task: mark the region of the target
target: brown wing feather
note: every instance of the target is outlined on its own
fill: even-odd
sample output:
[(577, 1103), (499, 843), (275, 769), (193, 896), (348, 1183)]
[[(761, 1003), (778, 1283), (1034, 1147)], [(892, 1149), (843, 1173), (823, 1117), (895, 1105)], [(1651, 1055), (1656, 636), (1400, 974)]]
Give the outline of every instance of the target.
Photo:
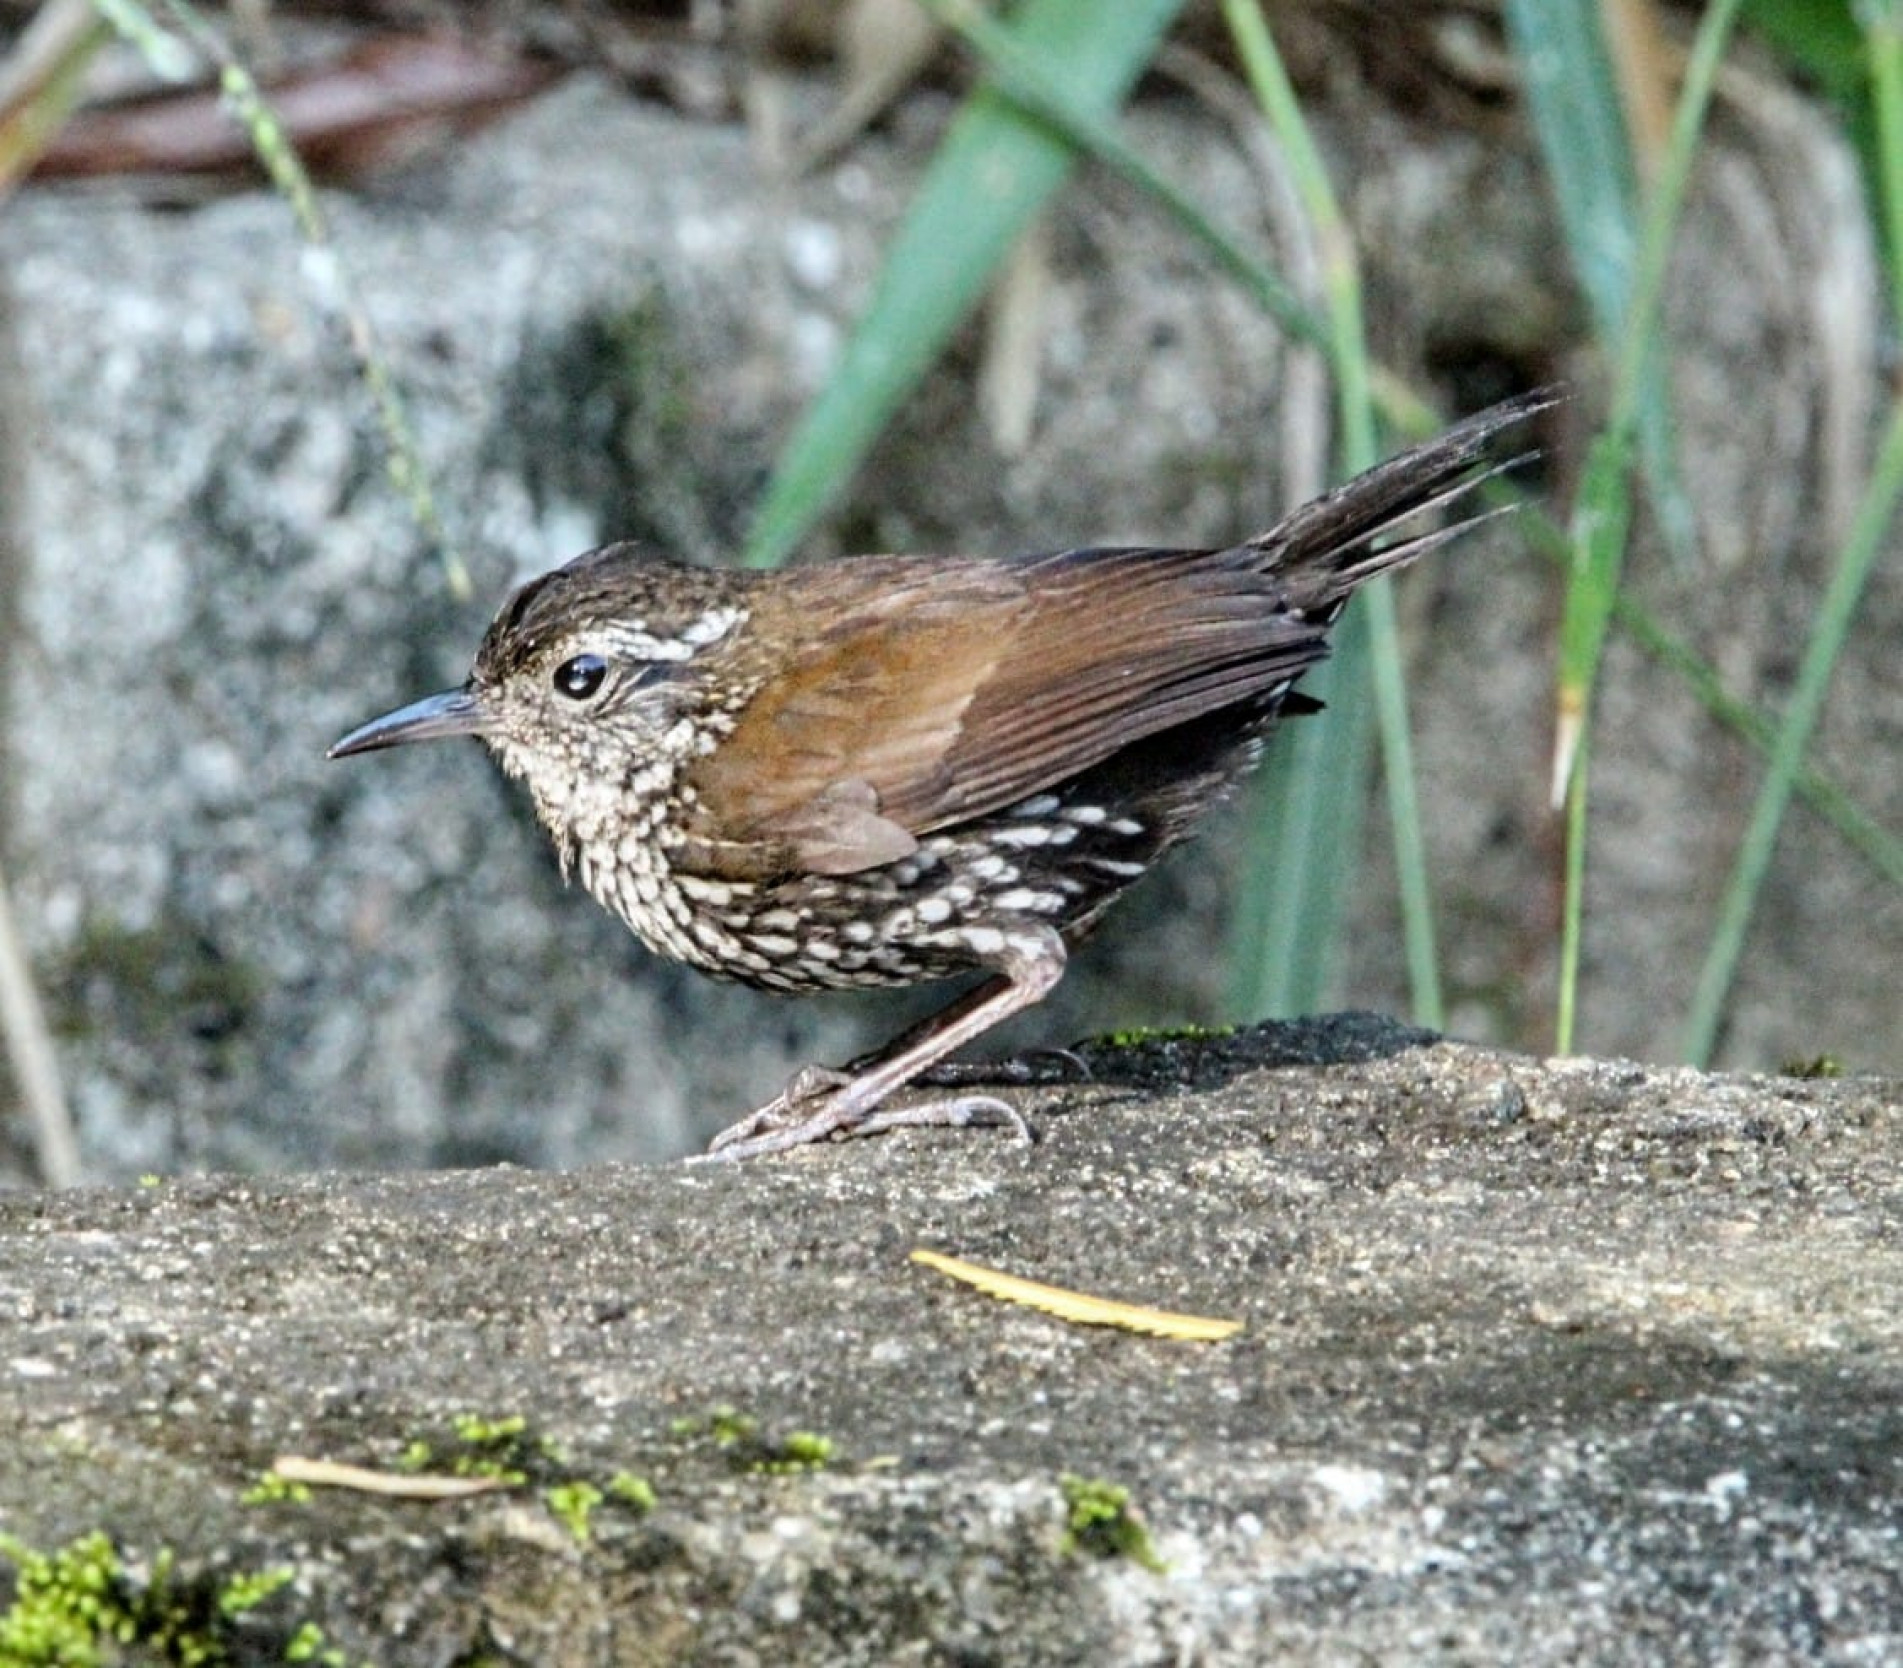
[(917, 808), (944, 793), (968, 706), (1016, 640), (1028, 603), (1024, 585), (998, 564), (900, 559), (863, 559), (797, 571), (760, 603), (748, 632), (752, 642), (796, 642), (814, 619), (830, 621), (793, 663), (777, 666), (717, 749), (694, 769), (692, 781), (707, 820), (723, 841), (780, 847), (792, 865), (817, 873), (847, 873), (905, 856), (924, 827)]
[[(836, 619), (796, 664), (782, 669), (742, 712), (735, 729), (693, 773), (700, 804), (726, 840), (780, 845), (795, 865), (818, 873), (845, 873), (903, 856), (902, 841), (1009, 805), (1068, 778), (1143, 736), (1259, 693), (1313, 663), (1324, 651), (1320, 629), (1292, 617), (1274, 618), (1273, 587), (1242, 563), (1207, 552), (1105, 551), (1013, 564), (884, 560), (814, 569), (767, 606), (784, 618), (756, 617), (754, 628), (781, 642), (800, 615)], [(837, 617), (839, 576), (862, 568), (861, 608)]]
[(833, 621), (795, 663), (760, 667), (767, 680), (726, 739), (694, 772), (709, 844), (733, 852), (736, 871), (779, 865), (839, 875), (897, 860), (930, 832), (998, 810), (1063, 782), (1134, 742), (1234, 704), (1262, 698), (1326, 656), (1326, 630), (1350, 591), (1375, 574), (1411, 561), (1467, 524), (1395, 539), (1409, 518), (1452, 502), (1487, 477), (1495, 441), (1561, 397), (1545, 389), (1483, 412), (1437, 439), (1390, 460), (1293, 514), (1263, 537), (1229, 550), (1089, 549), (1000, 563), (877, 557), (798, 570), (759, 596), (750, 641), (798, 642), (805, 620)]
[(1002, 808), (1074, 776), (1135, 741), (1266, 692), (1320, 660), (1327, 653), (1322, 628), (1277, 609), (1276, 587), (1226, 552), (1131, 550), (1069, 553), (1020, 566), (1034, 602), (1032, 618), (969, 705), (964, 726), (948, 757), (946, 788), (918, 809), (921, 831)]

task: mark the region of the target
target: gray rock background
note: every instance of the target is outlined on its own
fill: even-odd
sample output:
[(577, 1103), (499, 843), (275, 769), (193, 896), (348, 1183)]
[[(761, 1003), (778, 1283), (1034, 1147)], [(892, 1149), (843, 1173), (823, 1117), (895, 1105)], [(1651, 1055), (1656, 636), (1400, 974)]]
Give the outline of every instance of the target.
[[(55, 1019), (88, 1159), (97, 1173), (522, 1162), (550, 1166), (679, 1150), (772, 1090), (804, 1059), (843, 1055), (898, 1022), (893, 1006), (852, 999), (790, 1005), (661, 967), (554, 874), (521, 802), (471, 746), (328, 766), (323, 746), (384, 706), (458, 680), (490, 608), (511, 581), (609, 536), (639, 536), (709, 559), (735, 547), (771, 462), (842, 337), (947, 105), (931, 94), (829, 171), (788, 183), (756, 167), (740, 128), (690, 121), (580, 77), (434, 166), (329, 204), (338, 252), (377, 325), (479, 600), (454, 603), (381, 471), (381, 448), (321, 279), (278, 201), (259, 191), (179, 215), (102, 192), (28, 191), (0, 219), (5, 342), (0, 845)], [(975, 331), (933, 376), (814, 548), (1012, 550), (1116, 538), (1219, 542), (1280, 514), (1289, 382), (1274, 331), (1123, 187), (1086, 172), (1058, 205), (1035, 437), (1022, 457), (999, 457), (974, 409)], [(1731, 90), (1675, 278), (1678, 406), (1702, 549), (1676, 569), (1645, 535), (1629, 569), (1642, 590), (1750, 699), (1772, 704), (1787, 685), (1858, 462), (1881, 366), (1843, 348), (1874, 267), (1847, 154), (1817, 111)], [(1420, 751), (1459, 1031), (1537, 1041), (1549, 1012), (1556, 850), (1543, 811), (1556, 579), (1504, 531), (1438, 560), (1407, 586)], [(1524, 135), (1414, 122), (1347, 85), (1316, 109), (1366, 251), (1374, 330), (1387, 360), (1482, 399), (1510, 379), (1580, 374), (1558, 239)], [(1604, 688), (1584, 1043), (1667, 1058), (1757, 772), (1676, 683), (1621, 646)], [(1796, 811), (1753, 940), (1725, 1054), (1746, 1065), (1829, 1052), (1866, 1066), (1900, 1065), (1894, 966), (1903, 907), (1826, 828)], [(1216, 838), (1151, 883), (1019, 1042), (1138, 1022), (1223, 1018), (1216, 961), (1231, 862)], [(1899, 821), (1898, 566), (1880, 573), (1832, 699), (1822, 757), (1880, 818)], [(1187, 101), (1155, 98), (1131, 116), (1132, 138), (1233, 226), (1261, 224), (1266, 190), (1227, 127)], [(1377, 842), (1341, 985), (1356, 1002), (1405, 1005), (1389, 882)]]
[[(212, 1594), (234, 1573), (283, 1568), (294, 1579), (242, 1623), (213, 1622), (237, 1663), (274, 1662), (305, 1625), (349, 1659), (424, 1668), (457, 1663), (1141, 1663), (1886, 1664), (1903, 1657), (1903, 1239), (1897, 1083), (1708, 1077), (1617, 1062), (1541, 1062), (1351, 1019), (1096, 1058), (1098, 1086), (1020, 1101), (1046, 1131), (1035, 1149), (993, 1134), (912, 1133), (748, 1165), (363, 1178), (217, 1179), (0, 1199), (0, 1522), (42, 1550), (103, 1528), (139, 1580), (171, 1548), (174, 1592)], [(419, 1439), (439, 1472), (469, 1452), (449, 1435), (456, 1414), (527, 1418), (521, 1487), (434, 1506), (327, 1488), (301, 1503), (244, 1500), (282, 1453), (394, 1471)], [(1239, 1337), (1208, 1345), (1082, 1328), (980, 1296), (906, 1260), (918, 1244), (1105, 1297), (1244, 1321)], [(1064, 1473), (1126, 1487), (1165, 1569), (1064, 1551)], [(728, 1404), (774, 1441), (809, 1430), (835, 1445), (825, 1470), (777, 1472), (676, 1428)], [(645, 1517), (604, 1498), (578, 1541), (546, 1489), (643, 1475), (658, 1498)]]

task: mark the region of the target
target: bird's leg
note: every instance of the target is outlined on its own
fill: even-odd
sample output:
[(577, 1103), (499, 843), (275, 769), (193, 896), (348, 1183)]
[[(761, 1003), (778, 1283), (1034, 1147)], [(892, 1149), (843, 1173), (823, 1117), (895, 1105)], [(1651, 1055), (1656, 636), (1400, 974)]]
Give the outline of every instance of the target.
[(873, 1050), (858, 1056), (842, 1068), (813, 1063), (800, 1067), (776, 1097), (716, 1135), (709, 1152), (724, 1153), (725, 1148), (766, 1132), (783, 1130), (802, 1121), (829, 1092), (845, 1088), (858, 1075), (891, 1060), (937, 1034), (943, 1028), (1009, 989), (1011, 983), (1004, 975), (995, 975)]
[(1041, 1000), (1061, 978), (1066, 959), (1062, 938), (1047, 926), (1010, 933), (994, 961), (999, 973), (846, 1074), (808, 1067), (776, 1099), (713, 1139), (709, 1155), (736, 1159), (789, 1149), (840, 1134), (868, 1134), (895, 1127), (929, 1124), (964, 1126), (983, 1121), (1011, 1123), (1030, 1139), (1022, 1118), (1006, 1102), (990, 1096), (962, 1096), (876, 1113), (884, 1100), (943, 1058), (1007, 1018)]
[[(919, 1071), (911, 1081), (918, 1087), (958, 1089), (976, 1085), (1021, 1085), (1088, 1082), (1094, 1077), (1088, 1064), (1072, 1049), (1050, 1046), (1026, 1051), (1019, 1057), (998, 1061), (962, 1061), (944, 1058)], [(945, 1023), (955, 1008), (977, 1004), (1009, 982), (999, 975), (959, 997), (956, 1003), (927, 1017), (877, 1048), (853, 1059), (844, 1068), (807, 1067), (796, 1077), (786, 1093), (794, 1099), (869, 1068), (907, 1048)]]
[[(880, 1065), (939, 1032), (942, 1027), (987, 1001), (1009, 986), (1010, 980), (1002, 974), (994, 974), (878, 1046), (854, 1058), (841, 1068), (807, 1067), (793, 1080), (796, 1085), (808, 1070), (842, 1080)], [(937, 1070), (936, 1065), (925, 1070)]]

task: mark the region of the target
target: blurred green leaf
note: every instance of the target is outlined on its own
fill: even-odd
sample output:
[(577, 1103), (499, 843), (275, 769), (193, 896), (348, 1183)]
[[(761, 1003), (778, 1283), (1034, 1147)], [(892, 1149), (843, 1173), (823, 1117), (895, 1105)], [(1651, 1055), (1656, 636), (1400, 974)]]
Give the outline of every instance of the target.
[(1896, 306), (1903, 291), (1903, 162), (1903, 7), (1894, 0), (1745, 0), (1741, 20), (1839, 108), (1858, 153), (1866, 185), (1883, 234), (1883, 252)]
[(44, 7), (0, 62), (0, 200), (31, 170), (58, 133), (83, 91), (85, 74), (97, 51), (111, 35), (106, 26), (83, 7), (49, 5)]
[(1827, 95), (1847, 106), (1863, 97), (1867, 89), (1864, 40), (1848, 0), (1745, 0), (1741, 21), (1770, 44)]
[(1249, 796), (1249, 872), (1233, 913), (1230, 1011), (1247, 1019), (1314, 1012), (1324, 1003), (1337, 954), (1341, 919), (1359, 861), (1375, 726), (1366, 692), (1371, 654), (1369, 613), (1359, 606), (1348, 608), (1332, 632), (1330, 660), (1303, 678), (1302, 691), (1328, 703), (1323, 713), (1278, 727)]
[[(1324, 1003), (1348, 897), (1363, 867), (1362, 831), (1372, 738), (1378, 717), (1414, 1018), (1431, 1027), (1444, 1023), (1430, 884), (1415, 782), (1406, 694), (1390, 582), (1381, 578), (1336, 628), (1333, 659), (1309, 678), (1308, 692), (1325, 700), (1323, 712), (1281, 732), (1251, 793), (1250, 853), (1231, 938), (1230, 1010), (1245, 1019), (1315, 1010)], [(1258, 0), (1224, 0), (1223, 10), (1255, 96), (1281, 145), (1321, 257), (1337, 403), (1341, 474), (1353, 474), (1376, 462), (1375, 424), (1360, 276), (1354, 241)]]
[(1866, 18), (1870, 116), (1859, 133), (1867, 179), (1876, 202), (1893, 312), (1903, 316), (1903, 4), (1897, 0), (1863, 0), (1858, 9)]
[[(1576, 1022), (1577, 974), (1582, 945), (1586, 779), (1593, 688), (1619, 586), (1630, 519), (1630, 462), (1635, 448), (1655, 463), (1649, 427), (1667, 422), (1661, 391), (1664, 281), (1704, 118), (1741, 0), (1713, 0), (1698, 25), (1666, 147), (1627, 272), (1627, 294), (1618, 317), (1604, 322), (1605, 340), (1617, 350), (1610, 414), (1590, 457), (1574, 517), (1573, 552), (1562, 626), (1553, 781), (1555, 800), (1563, 796), (1568, 806), (1566, 859), (1556, 1044), (1561, 1053), (1572, 1049)], [(1577, 172), (1577, 159), (1566, 162), (1548, 151), (1549, 167)], [(1534, 10), (1529, 0), (1509, 0), (1510, 12)], [(1548, 84), (1546, 96), (1567, 103), (1565, 90)], [(1546, 61), (1540, 73), (1551, 84), (1554, 66)]]
[(1624, 319), (1637, 255), (1640, 211), (1638, 181), (1613, 69), (1601, 30), (1601, 9), (1596, 0), (1506, 0), (1505, 16), (1525, 78), (1528, 105), (1559, 211), (1573, 267), (1603, 339), (1616, 339)]
[[(1644, 210), (1618, 85), (1602, 30), (1604, 12), (1599, 0), (1506, 0), (1506, 20), (1523, 69), (1528, 104), (1561, 217), (1571, 263), (1590, 307), (1599, 339), (1610, 344), (1627, 337)], [(1695, 546), (1695, 527), (1678, 468), (1663, 366), (1647, 347), (1635, 417), (1639, 448), (1659, 525), (1670, 551), (1688, 560)]]
[[(1632, 508), (1629, 486), (1633, 448), (1629, 428), (1617, 413), (1590, 446), (1573, 510), (1574, 559), (1570, 572), (1560, 644), (1559, 682), (1561, 723), (1584, 724), (1590, 719), (1587, 709), (1619, 585)], [(1565, 786), (1566, 752), (1556, 748), (1554, 798), (1556, 803)]]
[[(883, 263), (869, 301), (829, 381), (787, 444), (753, 527), (744, 559), (751, 566), (772, 566), (784, 559), (855, 469), (901, 400), (912, 389), (979, 298), (1014, 241), (1076, 162), (1073, 145), (993, 85), (975, 92), (940, 146)], [(1010, 30), (1018, 45), (1044, 64), (1057, 91), (1086, 111), (1099, 115), (1115, 108), (1151, 56), (1182, 0), (1121, 0), (1117, 5), (1079, 6), (1068, 0), (1028, 0), (1015, 15)]]
[(917, 0), (918, 4), (953, 31), (992, 71), (999, 89), (1034, 118), (1044, 121), (1105, 169), (1137, 188), (1168, 216), (1295, 339), (1323, 348), (1330, 341), (1326, 324), (1271, 269), (1207, 216), (1200, 204), (1153, 167), (1143, 155), (1120, 136), (1109, 117), (1083, 107), (1054, 82), (1035, 53), (1029, 52), (1009, 29), (959, 0)]

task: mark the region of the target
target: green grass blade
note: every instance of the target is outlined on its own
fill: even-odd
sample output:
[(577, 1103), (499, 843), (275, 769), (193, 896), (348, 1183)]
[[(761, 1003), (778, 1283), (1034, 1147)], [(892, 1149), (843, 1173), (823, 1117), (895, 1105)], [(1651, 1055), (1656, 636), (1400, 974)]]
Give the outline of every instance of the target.
[(196, 67), (192, 53), (181, 40), (166, 30), (141, 0), (93, 0), (94, 11), (140, 54), (148, 69), (162, 81), (178, 83), (190, 78)]
[[(1732, 731), (1756, 752), (1768, 758), (1776, 739), (1777, 727), (1749, 704), (1728, 693), (1716, 669), (1687, 642), (1666, 629), (1642, 602), (1622, 592), (1614, 602), (1614, 618), (1646, 655), (1677, 677), (1715, 722)], [(1903, 886), (1903, 841), (1876, 823), (1842, 787), (1820, 769), (1804, 764), (1795, 778), (1794, 791), (1870, 865), (1874, 876), (1891, 885)], [(1573, 557), (1567, 532), (1536, 506), (1524, 503), (1510, 485), (1495, 482), (1491, 495), (1498, 504), (1521, 502), (1519, 524), (1529, 544), (1546, 559), (1561, 567)]]
[(1903, 492), (1903, 399), (1895, 404), (1873, 473), (1817, 614), (1792, 695), (1719, 909), (1718, 923), (1694, 992), (1682, 1042), (1686, 1058), (1701, 1066), (1711, 1057), (1747, 932), (1806, 749), (1820, 714), (1833, 670)]
[(1903, 4), (1897, 0), (1854, 0), (1857, 12), (1863, 18), (1875, 131), (1874, 155), (1866, 154), (1866, 165), (1871, 171), (1878, 199), (1893, 317), (1903, 317)]
[[(1658, 368), (1661, 364), (1662, 300), (1667, 265), (1706, 110), (1740, 0), (1714, 0), (1699, 22), (1667, 146), (1630, 271), (1630, 291), (1617, 331), (1618, 355), (1608, 425), (1590, 453), (1575, 518), (1573, 564), (1562, 618), (1554, 774), (1554, 802), (1568, 801), (1566, 885), (1561, 944), (1561, 991), (1576, 995), (1583, 919), (1584, 851), (1572, 849), (1587, 833), (1584, 799), (1574, 799), (1576, 766), (1585, 746), (1592, 692), (1621, 578), (1630, 515), (1630, 466), (1635, 448), (1642, 446), (1647, 411), (1664, 408), (1657, 398)], [(1576, 1036), (1577, 1002), (1564, 999), (1556, 1019), (1556, 1048), (1570, 1053)], [(1509, 0), (1509, 13), (1545, 11), (1528, 0)], [(1553, 5), (1551, 16), (1568, 15), (1569, 6)]]
[[(1602, 342), (1619, 341), (1634, 297), (1642, 221), (1638, 173), (1628, 136), (1620, 93), (1602, 29), (1602, 0), (1507, 0), (1506, 21), (1523, 70), (1529, 109), (1558, 206), (1570, 257)], [(1674, 554), (1688, 561), (1695, 547), (1695, 527), (1678, 470), (1662, 367), (1650, 358), (1642, 364), (1641, 396), (1635, 416), (1639, 447), (1660, 529)]]
[[(834, 372), (790, 439), (756, 517), (743, 559), (751, 566), (773, 566), (786, 557), (857, 466), (901, 400), (913, 388), (979, 298), (1015, 240), (1073, 166), (1077, 153), (1066, 139), (989, 83), (977, 91), (952, 124), (889, 248), (869, 300)], [(1124, 0), (1115, 6), (1078, 6), (1067, 0), (1026, 0), (1009, 29), (1018, 46), (1045, 66), (1058, 93), (1098, 117), (1115, 108), (1148, 60), (1182, 0)]]
[[(1368, 616), (1371, 645), (1370, 664), (1389, 826), (1393, 841), (1412, 1017), (1418, 1024), (1437, 1031), (1445, 1026), (1446, 1015), (1440, 975), (1432, 891), (1414, 760), (1404, 660), (1391, 581), (1382, 579), (1367, 587), (1361, 600)], [(1344, 895), (1356, 876), (1352, 871), (1341, 883)]]
[(1622, 324), (1614, 399), (1615, 408), (1638, 418), (1653, 396), (1648, 378), (1662, 357), (1660, 350), (1663, 294), (1673, 243), (1710, 99), (1715, 88), (1724, 53), (1740, 11), (1741, 0), (1713, 0), (1701, 18), (1688, 59), (1667, 149), (1645, 217), (1634, 273), (1629, 311)]
[[(1684, 642), (1665, 630), (1648, 611), (1622, 596), (1616, 611), (1618, 622), (1650, 657), (1676, 674), (1715, 720), (1737, 733), (1755, 750), (1768, 758), (1778, 735), (1777, 727), (1755, 709), (1727, 692), (1715, 669)], [(1903, 841), (1873, 820), (1852, 797), (1828, 775), (1810, 765), (1799, 767), (1794, 784), (1797, 795), (1870, 865), (1876, 877), (1903, 889)]]
[(0, 201), (32, 170), (55, 138), (84, 91), (86, 73), (99, 49), (111, 36), (102, 20), (87, 12), (48, 5), (36, 17), (0, 62)]
[(1613, 70), (1601, 30), (1599, 0), (1506, 0), (1505, 19), (1524, 76), (1528, 108), (1546, 165), (1572, 263), (1602, 339), (1615, 340), (1630, 298), (1640, 215), (1638, 183)]
[[(1903, 76), (1903, 23), (1896, 0), (1745, 0), (1740, 20), (1797, 70), (1800, 80), (1826, 95), (1840, 110), (1879, 209), (1884, 259), (1893, 289), (1903, 278), (1903, 225), (1889, 206), (1897, 202), (1898, 173), (1903, 173), (1903, 131), (1895, 122)], [(1880, 120), (1877, 101), (1887, 83), (1890, 110)]]
[(1142, 154), (1121, 138), (1107, 118), (1083, 106), (1060, 86), (1008, 28), (957, 0), (916, 0), (982, 60), (1000, 90), (1028, 114), (1044, 122), (1097, 163), (1140, 190), (1286, 331), (1301, 342), (1327, 349), (1328, 327), (1274, 272), (1213, 221), (1193, 198), (1154, 168)]
[(1556, 1051), (1569, 1054), (1578, 1020), (1580, 955), (1583, 931), (1588, 778), (1590, 758), (1590, 731), (1583, 732), (1577, 741), (1575, 764), (1567, 784), (1561, 932), (1564, 949), (1560, 963), (1556, 1010)]
[(1630, 487), (1633, 445), (1629, 420), (1616, 411), (1589, 449), (1575, 501), (1571, 530), (1572, 558), (1561, 626), (1557, 710), (1558, 731), (1554, 753), (1553, 804), (1561, 802), (1589, 721), (1590, 698), (1619, 587), (1632, 510)]
[[(1560, 679), (1563, 743), (1569, 714), (1584, 723), (1622, 563), (1631, 505), (1614, 503), (1615, 494), (1629, 493), (1629, 462), (1648, 428), (1664, 423), (1659, 377), (1662, 285), (1704, 112), (1739, 0), (1717, 0), (1703, 18), (1654, 195), (1641, 225), (1618, 99), (1597, 27), (1597, 9), (1583, 0), (1508, 0), (1508, 15), (1527, 65), (1533, 106), (1575, 266), (1605, 340), (1618, 348), (1607, 438), (1589, 463), (1577, 560), (1562, 625)], [(1556, 758), (1555, 804), (1569, 768), (1565, 745)]]
[[(1372, 680), (1401, 895), (1403, 927), (1414, 1015), (1423, 1025), (1444, 1023), (1430, 888), (1417, 798), (1395, 610), (1389, 583), (1373, 583), (1337, 633), (1335, 657), (1322, 684), (1338, 692), (1325, 711), (1279, 737), (1273, 763), (1253, 797), (1256, 835), (1233, 959), (1231, 999), (1245, 1015), (1308, 1010), (1322, 1002), (1346, 899), (1360, 870), (1360, 830), (1371, 720), (1363, 691)], [(1350, 233), (1257, 0), (1224, 0), (1223, 10), (1254, 93), (1281, 143), (1321, 252), (1344, 473), (1354, 473), (1376, 462), (1375, 424), (1359, 274)]]
[(345, 324), (361, 380), (371, 397), (385, 442), (385, 466), (392, 485), (408, 502), (414, 522), (437, 551), (449, 592), (459, 601), (474, 594), (467, 568), (448, 540), (401, 396), (366, 311), (350, 285), (347, 269), (337, 255), (315, 189), (276, 112), (252, 75), (191, 0), (162, 0), (177, 33), (165, 29), (141, 0), (94, 0), (101, 14), (140, 51), (156, 74), (175, 76), (190, 56), (187, 41), (220, 69), (220, 90), (230, 115), (245, 129), (260, 163), (291, 210), (306, 244), (324, 256), (316, 265)]
[(1231, 1012), (1251, 1018), (1312, 1012), (1323, 1002), (1335, 958), (1351, 866), (1333, 861), (1337, 853), (1359, 852), (1374, 729), (1368, 702), (1358, 698), (1366, 686), (1369, 628), (1366, 611), (1350, 607), (1334, 630), (1332, 659), (1303, 679), (1303, 690), (1328, 702), (1326, 712), (1279, 727), (1248, 800), (1254, 875), (1238, 897), (1231, 934), (1232, 953), (1228, 995)]
[(1579, 1015), (1579, 969), (1582, 956), (1588, 820), (1586, 769), (1590, 739), (1590, 695), (1618, 591), (1631, 514), (1632, 437), (1629, 417), (1616, 413), (1590, 449), (1575, 502), (1571, 533), (1572, 556), (1562, 622), (1552, 789), (1555, 802), (1566, 808), (1558, 999), (1555, 1020), (1555, 1050), (1562, 1055), (1573, 1052)]

